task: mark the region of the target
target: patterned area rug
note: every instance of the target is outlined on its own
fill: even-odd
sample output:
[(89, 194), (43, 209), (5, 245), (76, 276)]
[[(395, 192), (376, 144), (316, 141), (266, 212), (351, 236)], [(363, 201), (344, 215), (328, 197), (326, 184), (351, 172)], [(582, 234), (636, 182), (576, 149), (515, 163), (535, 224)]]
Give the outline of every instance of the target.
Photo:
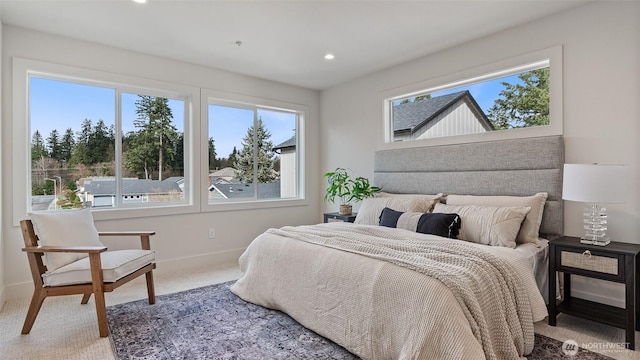
[[(146, 299), (107, 307), (110, 336), (117, 359), (266, 359), (358, 359), (354, 355), (327, 339), (307, 329), (285, 314), (246, 302), (234, 295), (229, 289), (233, 281), (157, 297), (155, 305), (149, 305)], [(543, 359), (566, 358), (562, 350), (562, 342), (537, 334), (534, 351), (527, 359)], [(572, 359), (581, 360), (602, 360), (611, 358), (581, 349)]]

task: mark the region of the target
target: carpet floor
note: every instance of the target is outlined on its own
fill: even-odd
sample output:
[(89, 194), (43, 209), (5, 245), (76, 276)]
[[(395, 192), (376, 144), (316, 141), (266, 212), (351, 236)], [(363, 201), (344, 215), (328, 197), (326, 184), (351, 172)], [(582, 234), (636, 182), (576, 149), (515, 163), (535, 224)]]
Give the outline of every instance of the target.
[[(158, 296), (155, 305), (149, 305), (146, 299), (108, 307), (108, 317), (111, 340), (116, 358), (120, 360), (129, 359), (323, 359), (358, 359), (353, 355), (338, 345), (302, 326), (285, 314), (246, 302), (231, 293), (229, 287), (233, 281), (170, 294)], [(527, 359), (543, 359), (566, 358), (560, 341), (542, 335), (536, 334), (534, 351)], [(580, 348), (572, 360), (603, 360), (611, 358)]]

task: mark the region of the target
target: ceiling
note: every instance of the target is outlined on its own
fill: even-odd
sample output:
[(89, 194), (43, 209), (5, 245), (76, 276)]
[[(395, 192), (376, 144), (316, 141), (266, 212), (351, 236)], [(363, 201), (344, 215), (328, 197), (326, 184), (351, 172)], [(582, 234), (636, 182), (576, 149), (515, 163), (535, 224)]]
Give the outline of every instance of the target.
[[(0, 0), (0, 17), (4, 23), (173, 59), (319, 90), (456, 45), (586, 3), (589, 0), (434, 0), (392, 1), (358, 0), (345, 1), (313, 0), (282, 1), (264, 0), (250, 1), (234, 0), (148, 0), (148, 4), (139, 4), (129, 0)], [(335, 60), (324, 60), (325, 53), (335, 54)]]

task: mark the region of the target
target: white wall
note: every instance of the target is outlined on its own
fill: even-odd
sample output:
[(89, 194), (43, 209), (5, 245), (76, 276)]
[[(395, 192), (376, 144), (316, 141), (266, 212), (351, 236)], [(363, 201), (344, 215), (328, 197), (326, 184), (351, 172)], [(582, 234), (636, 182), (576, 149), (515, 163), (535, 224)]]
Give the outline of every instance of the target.
[[(343, 84), (322, 92), (321, 97), (321, 171), (327, 171), (338, 166), (349, 167), (358, 175), (371, 177), (373, 173), (373, 154), (383, 136), (382, 104), (378, 94), (384, 91), (456, 73), (520, 55), (559, 45), (563, 47), (563, 121), (567, 163), (590, 163), (629, 164), (631, 176), (626, 205), (609, 205), (609, 233), (613, 240), (640, 243), (640, 196), (638, 180), (640, 174), (639, 133), (640, 106), (640, 2), (610, 1), (586, 5), (474, 41)], [(582, 214), (580, 204), (565, 202), (565, 235), (580, 235)], [(610, 303), (619, 304), (620, 288), (587, 281), (573, 287), (578, 292), (589, 292), (593, 288), (602, 288), (601, 294), (612, 292)]]
[[(12, 126), (10, 121), (12, 112), (12, 84), (11, 57), (18, 57), (91, 69), (101, 71), (193, 86), (303, 105), (309, 108), (304, 128), (306, 132), (306, 182), (305, 186), (308, 204), (303, 206), (217, 212), (97, 221), (97, 230), (138, 229), (151, 229), (157, 232), (152, 241), (158, 263), (158, 271), (220, 261), (235, 261), (244, 248), (259, 234), (268, 228), (286, 225), (316, 223), (320, 221), (320, 202), (319, 141), (317, 137), (309, 135), (319, 133), (319, 93), (315, 91), (166, 59), (32, 31), (6, 25), (3, 30), (4, 40), (2, 46), (2, 90), (3, 98), (1, 139), (2, 143), (2, 209), (3, 217), (2, 238), (6, 239), (2, 247), (0, 274), (4, 273), (7, 298), (26, 295), (32, 288), (26, 256), (20, 250), (23, 245), (20, 229), (12, 224), (14, 202), (23, 200), (14, 196), (11, 172), (12, 146)], [(216, 239), (208, 239), (208, 230), (211, 226), (216, 229)]]
[[(0, 206), (0, 311), (5, 301), (6, 294), (5, 289), (5, 277), (4, 264), (5, 264), (2, 253), (2, 250), (4, 246), (4, 238), (2, 229), (3, 229), (5, 221), (2, 206)], [(0, 21), (0, 69), (2, 68), (2, 24)], [(2, 112), (2, 103), (3, 105), (2, 96), (2, 90), (0, 86), (0, 125), (3, 119)], [(2, 168), (0, 165), (0, 190), (2, 187), (3, 182), (2, 179)], [(0, 136), (0, 159), (2, 159), (2, 139)], [(3, 201), (2, 191), (0, 191), (0, 205)], [(0, 84), (2, 83), (3, 76), (0, 70)]]

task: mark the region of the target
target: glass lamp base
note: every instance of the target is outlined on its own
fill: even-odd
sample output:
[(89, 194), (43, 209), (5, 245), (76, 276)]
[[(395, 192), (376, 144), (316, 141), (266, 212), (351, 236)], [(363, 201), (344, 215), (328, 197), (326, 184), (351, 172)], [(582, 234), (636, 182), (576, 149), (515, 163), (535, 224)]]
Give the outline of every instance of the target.
[(608, 238), (604, 239), (594, 240), (583, 237), (582, 237), (580, 241), (581, 243), (586, 244), (601, 246), (605, 246), (609, 244), (610, 243), (610, 239)]
[(609, 237), (606, 236), (607, 226), (607, 215), (606, 208), (602, 207), (597, 204), (587, 204), (583, 214), (583, 219), (585, 234), (581, 239), (581, 243), (602, 246), (607, 246), (610, 242)]

